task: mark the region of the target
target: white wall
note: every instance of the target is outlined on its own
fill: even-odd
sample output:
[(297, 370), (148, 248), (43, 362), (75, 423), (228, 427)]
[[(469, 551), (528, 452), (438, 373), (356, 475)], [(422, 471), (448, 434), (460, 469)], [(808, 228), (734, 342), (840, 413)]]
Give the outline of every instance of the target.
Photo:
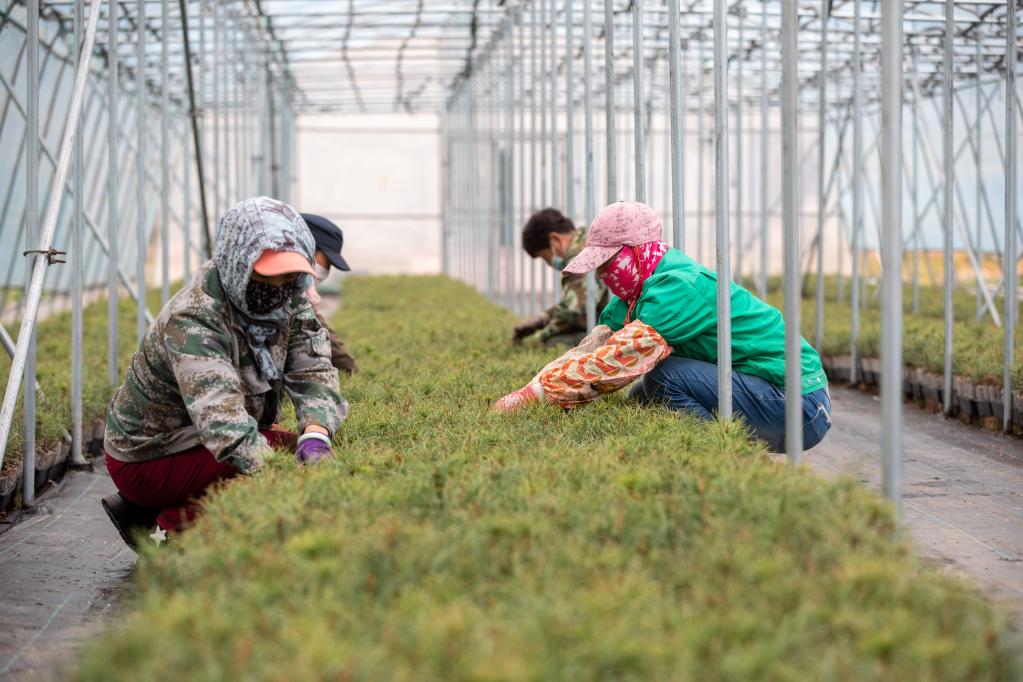
[(296, 173), (293, 202), (297, 210), (321, 214), (338, 223), (344, 234), (343, 253), (355, 273), (438, 273), (441, 268), (440, 163), (439, 118), (433, 114), (394, 115), (305, 115), (298, 119)]

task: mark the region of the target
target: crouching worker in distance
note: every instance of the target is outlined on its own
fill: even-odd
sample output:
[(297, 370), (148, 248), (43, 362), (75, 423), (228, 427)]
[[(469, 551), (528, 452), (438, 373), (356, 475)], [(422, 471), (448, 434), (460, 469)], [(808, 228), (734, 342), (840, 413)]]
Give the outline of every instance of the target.
[[(670, 408), (711, 420), (718, 404), (716, 274), (661, 240), (663, 226), (654, 211), (642, 203), (619, 202), (606, 207), (591, 225), (586, 247), (565, 270), (578, 275), (595, 269), (613, 294), (596, 327), (578, 346), (544, 368), (528, 385), (498, 401), (494, 408), (508, 412), (531, 402), (544, 401), (567, 408), (578, 406), (639, 380), (630, 393), (635, 400), (664, 403)], [(779, 311), (732, 282), (731, 294), (733, 412), (744, 419), (756, 437), (765, 440), (774, 453), (786, 450), (784, 320)], [(827, 380), (817, 352), (803, 339), (801, 357), (804, 449), (818, 445), (832, 425)]]
[(350, 271), (350, 267), (342, 255), (343, 235), (339, 227), (331, 221), (319, 215), (303, 212), (302, 216), (310, 230), (315, 242), (314, 282), (307, 291), (307, 296), (322, 327), (327, 331), (331, 350), (331, 362), (334, 367), (351, 375), (357, 372), (356, 362), (335, 331), (331, 328), (319, 309), (322, 299), (316, 289), (316, 285), (323, 282), (329, 275), (331, 266), (343, 272)]
[[(562, 272), (560, 298), (558, 303), (534, 319), (521, 322), (514, 328), (513, 343), (521, 343), (526, 337), (532, 337), (545, 346), (576, 346), (588, 332), (586, 313), (586, 275), (563, 272), (565, 268), (584, 248), (587, 234), (583, 228), (576, 229), (570, 219), (554, 208), (547, 208), (533, 214), (524, 226), (522, 234), (522, 247), (531, 258), (542, 258), (550, 267)], [(596, 315), (600, 314), (610, 297), (606, 287), (598, 281), (595, 291)]]
[[(331, 438), (347, 415), (347, 404), (338, 393), (338, 374), (331, 365), (330, 344), (305, 295), (313, 277), (314, 240), (302, 218), (291, 206), (265, 196), (236, 203), (219, 220), (215, 254), (165, 306), (147, 332), (109, 406), (104, 441), (106, 465), (119, 493), (103, 499), (105, 509), (124, 539), (132, 545), (137, 528), (158, 526), (152, 536), (159, 543), (169, 531), (180, 530), (197, 515), (197, 500), (212, 483), (241, 474), (249, 475), (258, 471), (275, 448), (294, 447), (299, 462), (310, 463), (333, 456)], [(295, 405), (299, 435), (274, 429), (284, 391)]]

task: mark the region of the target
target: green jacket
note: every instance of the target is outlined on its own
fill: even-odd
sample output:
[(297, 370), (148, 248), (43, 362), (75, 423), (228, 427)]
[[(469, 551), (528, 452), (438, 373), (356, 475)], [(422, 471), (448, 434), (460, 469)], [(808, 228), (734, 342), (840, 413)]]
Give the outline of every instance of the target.
[[(669, 248), (653, 273), (644, 283), (641, 294), (633, 310), (633, 320), (639, 320), (655, 329), (673, 349), (673, 355), (713, 363), (717, 363), (717, 287), (716, 274), (674, 248)], [(732, 355), (733, 370), (762, 378), (783, 390), (785, 385), (784, 319), (780, 311), (759, 299), (737, 284), (731, 283)], [(807, 394), (828, 386), (818, 353), (803, 338), (801, 355), (802, 375), (802, 394)], [(616, 331), (624, 326), (629, 304), (613, 296), (599, 321)]]
[[(586, 275), (561, 274), (561, 295), (558, 303), (546, 311), (550, 321), (537, 334), (540, 341), (545, 342), (556, 336), (563, 334), (588, 331), (586, 320)], [(586, 232), (584, 228), (578, 228), (564, 258), (566, 265), (580, 253), (585, 246), (586, 240)], [(605, 285), (597, 278), (595, 290), (596, 315), (600, 315), (609, 298), (609, 293)]]
[(330, 343), (303, 292), (293, 297), (275, 343), (269, 347), (274, 362), (281, 370), (282, 379), (270, 383), (261, 376), (225, 293), (217, 266), (211, 260), (168, 302), (148, 330), (108, 408), (104, 448), (114, 459), (127, 462), (147, 461), (203, 445), (220, 461), (228, 461), (246, 473), (259, 468), (270, 447), (259, 431), (277, 421), (282, 395), (285, 390), (296, 408), (299, 432), (312, 423), (334, 433), (347, 415), (347, 403), (339, 396), (337, 371), (332, 367)]

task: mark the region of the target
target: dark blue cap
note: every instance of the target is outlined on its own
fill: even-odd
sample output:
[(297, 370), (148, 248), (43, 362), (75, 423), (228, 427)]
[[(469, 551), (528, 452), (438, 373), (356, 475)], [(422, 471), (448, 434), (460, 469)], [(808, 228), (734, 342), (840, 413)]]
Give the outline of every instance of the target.
[(331, 265), (342, 271), (350, 271), (350, 267), (342, 256), (341, 251), (343, 244), (343, 236), (340, 228), (334, 223), (328, 219), (318, 215), (309, 213), (301, 213), (302, 217), (308, 226), (314, 238), (317, 250), (323, 251)]

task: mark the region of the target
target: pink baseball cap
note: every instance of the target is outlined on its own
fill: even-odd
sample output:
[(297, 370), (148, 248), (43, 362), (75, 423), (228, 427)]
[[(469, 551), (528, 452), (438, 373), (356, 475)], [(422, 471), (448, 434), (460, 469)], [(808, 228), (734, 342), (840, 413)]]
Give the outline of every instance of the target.
[(644, 203), (620, 201), (609, 205), (594, 219), (587, 233), (586, 247), (565, 267), (564, 272), (571, 274), (582, 274), (592, 271), (609, 260), (625, 245), (636, 246), (663, 239), (663, 226), (655, 211)]
[(253, 271), (264, 276), (274, 276), (282, 274), (301, 273), (313, 275), (314, 271), (309, 262), (302, 254), (296, 252), (264, 250), (253, 266)]

